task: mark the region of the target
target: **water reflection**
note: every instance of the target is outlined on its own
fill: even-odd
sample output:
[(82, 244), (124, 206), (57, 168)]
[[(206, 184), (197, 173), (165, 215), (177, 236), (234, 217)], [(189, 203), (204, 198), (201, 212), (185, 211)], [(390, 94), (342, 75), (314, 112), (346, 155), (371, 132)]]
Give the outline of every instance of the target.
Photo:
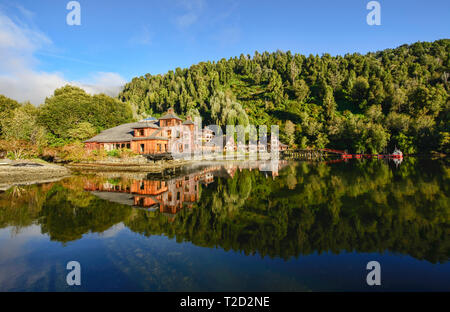
[(13, 235), (32, 225), (40, 225), (41, 232), (48, 235), (51, 240), (66, 243), (79, 240), (88, 233), (101, 233), (121, 224), (132, 231), (144, 236), (163, 235), (181, 242), (185, 240), (201, 247), (218, 247), (225, 250), (241, 251), (248, 255), (253, 254), (287, 259), (301, 255), (328, 252), (394, 252), (435, 263), (448, 261), (450, 248), (449, 231), (450, 212), (449, 189), (450, 172), (445, 162), (408, 158), (401, 165), (377, 160), (364, 160), (328, 163), (280, 162), (276, 164), (251, 162), (231, 164), (207, 164), (173, 175), (158, 177), (145, 174), (115, 174), (79, 175), (54, 183), (13, 188), (0, 194), (0, 228), (11, 227)]

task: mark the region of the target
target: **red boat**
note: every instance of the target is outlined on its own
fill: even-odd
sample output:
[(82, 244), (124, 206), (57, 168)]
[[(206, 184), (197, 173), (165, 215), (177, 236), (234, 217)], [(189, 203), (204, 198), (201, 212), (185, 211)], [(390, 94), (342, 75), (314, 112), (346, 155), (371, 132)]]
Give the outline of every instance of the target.
[(393, 153), (394, 154), (388, 155), (388, 156), (392, 158), (398, 159), (402, 159), (403, 157), (403, 153), (398, 149), (396, 147)]

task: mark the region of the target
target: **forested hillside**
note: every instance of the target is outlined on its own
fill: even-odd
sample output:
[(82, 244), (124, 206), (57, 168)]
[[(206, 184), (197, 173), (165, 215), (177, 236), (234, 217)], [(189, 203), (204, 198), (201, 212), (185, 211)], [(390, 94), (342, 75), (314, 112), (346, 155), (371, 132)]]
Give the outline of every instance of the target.
[(179, 115), (202, 115), (205, 124), (276, 124), (280, 125), (282, 141), (300, 147), (332, 147), (357, 152), (378, 152), (398, 146), (406, 153), (423, 153), (433, 151), (448, 153), (450, 149), (449, 110), (449, 89), (448, 82), (449, 70), (450, 39), (444, 39), (433, 42), (421, 42), (367, 54), (348, 54), (344, 56), (306, 56), (289, 52), (261, 53), (255, 52), (253, 56), (245, 55), (216, 62), (203, 62), (186, 69), (177, 68), (163, 75), (147, 75), (134, 79), (126, 85), (119, 97), (122, 101), (131, 103), (139, 115), (157, 115), (173, 106)]

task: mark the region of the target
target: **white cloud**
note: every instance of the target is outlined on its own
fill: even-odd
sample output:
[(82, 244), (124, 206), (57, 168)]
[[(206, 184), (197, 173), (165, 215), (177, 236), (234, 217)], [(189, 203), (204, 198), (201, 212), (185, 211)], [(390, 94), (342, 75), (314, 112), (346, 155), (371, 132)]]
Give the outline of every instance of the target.
[(120, 223), (113, 226), (107, 230), (103, 232), (98, 234), (98, 236), (102, 239), (106, 238), (110, 238), (114, 237), (127, 227), (122, 223)]
[(194, 24), (199, 18), (205, 6), (205, 0), (181, 0), (179, 3), (183, 9), (184, 13), (179, 16), (175, 19), (176, 24), (181, 28), (186, 28)]
[(116, 73), (106, 72), (99, 72), (92, 75), (88, 79), (77, 82), (71, 83), (82, 88), (87, 92), (91, 94), (102, 93), (115, 97), (121, 90), (126, 83), (125, 79)]
[[(44, 49), (52, 45), (52, 41), (43, 33), (37, 29), (19, 20), (14, 21), (0, 11), (0, 94), (3, 94), (20, 102), (29, 101), (36, 105), (43, 103), (46, 97), (52, 95), (54, 90), (67, 84), (73, 84), (81, 87), (91, 94), (103, 92), (111, 96), (116, 96), (126, 82), (119, 74), (108, 72), (99, 72), (90, 74), (87, 78), (76, 81), (68, 81), (61, 72), (50, 72), (40, 71), (36, 69), (38, 62), (35, 55)], [(22, 8), (19, 12), (26, 13), (25, 19), (32, 17), (32, 13)]]
[(153, 37), (153, 33), (149, 30), (147, 26), (144, 26), (139, 33), (135, 34), (129, 41), (131, 44), (144, 45), (148, 45), (152, 44)]

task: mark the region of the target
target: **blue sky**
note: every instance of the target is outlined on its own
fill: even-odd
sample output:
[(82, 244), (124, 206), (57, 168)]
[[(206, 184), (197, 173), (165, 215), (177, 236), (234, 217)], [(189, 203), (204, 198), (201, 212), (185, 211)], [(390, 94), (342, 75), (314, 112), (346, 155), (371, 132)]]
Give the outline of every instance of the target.
[(381, 7), (381, 26), (369, 26), (366, 22), (368, 0), (325, 1), (279, 0), (168, 0), (164, 1), (140, 0), (79, 0), (81, 7), (81, 26), (68, 26), (66, 22), (68, 0), (0, 0), (0, 52), (4, 56), (0, 60), (0, 92), (23, 101), (28, 99), (37, 104), (52, 92), (55, 87), (68, 82), (82, 86), (89, 92), (116, 93), (120, 85), (134, 77), (148, 73), (155, 74), (164, 73), (177, 67), (187, 67), (200, 61), (213, 60), (264, 51), (289, 50), (295, 53), (310, 54), (329, 53), (333, 55), (357, 52), (363, 53), (389, 48), (417, 41), (431, 41), (449, 37), (450, 21), (450, 0), (421, 1), (413, 0), (379, 0)]

